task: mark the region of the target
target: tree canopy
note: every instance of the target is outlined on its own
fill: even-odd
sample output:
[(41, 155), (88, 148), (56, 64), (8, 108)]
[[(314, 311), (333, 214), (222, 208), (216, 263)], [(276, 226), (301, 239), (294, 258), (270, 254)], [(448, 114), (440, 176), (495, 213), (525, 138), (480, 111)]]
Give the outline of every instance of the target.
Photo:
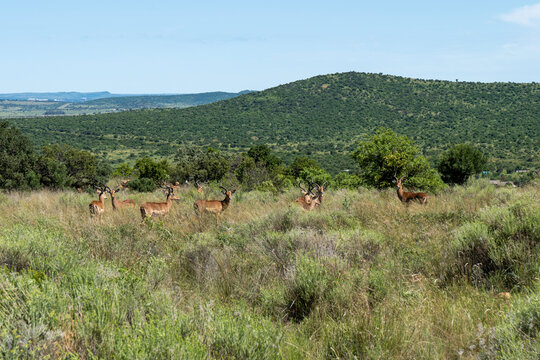
[(383, 128), (378, 130), (375, 134), (358, 143), (356, 150), (352, 152), (352, 156), (357, 162), (359, 166), (358, 175), (365, 185), (380, 188), (392, 187), (394, 179), (406, 177), (408, 185), (422, 188), (439, 189), (444, 185), (435, 170), (431, 169), (425, 157), (421, 155), (419, 150), (412, 140), (405, 136), (398, 135), (388, 128)]
[(458, 144), (449, 148), (448, 150), (441, 154), (440, 161), (438, 168), (442, 178), (446, 183), (455, 184), (464, 184), (470, 176), (477, 174), (484, 170), (487, 163), (488, 159), (478, 148), (470, 144)]

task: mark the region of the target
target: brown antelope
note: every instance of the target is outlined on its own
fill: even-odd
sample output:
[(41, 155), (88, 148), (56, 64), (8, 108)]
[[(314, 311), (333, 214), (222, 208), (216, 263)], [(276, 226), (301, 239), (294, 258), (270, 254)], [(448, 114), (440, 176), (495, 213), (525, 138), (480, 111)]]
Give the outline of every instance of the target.
[(203, 185), (199, 183), (197, 179), (195, 179), (195, 183), (194, 185), (199, 193), (203, 195), (204, 195), (204, 191), (202, 186)]
[(327, 184), (326, 180), (322, 185), (318, 185), (317, 183), (314, 184), (317, 191), (317, 193), (313, 199), (314, 200), (311, 200), (315, 202), (315, 206), (319, 206), (322, 204), (323, 198), (324, 193), (326, 189), (326, 182)]
[(130, 181), (129, 179), (125, 179), (121, 181), (120, 185), (118, 185), (118, 189), (128, 188), (128, 184)]
[(420, 192), (407, 192), (403, 191), (402, 184), (402, 182), (405, 177), (399, 178), (398, 180), (397, 176), (395, 179), (397, 188), (397, 193), (398, 197), (402, 203), (408, 203), (411, 201), (417, 201), (421, 204), (425, 204), (427, 202), (428, 196), (426, 193)]
[(121, 189), (122, 184), (116, 189), (112, 189), (108, 188), (108, 191), (111, 197), (111, 199), (113, 210), (118, 210), (122, 208), (135, 208), (136, 204), (133, 200), (129, 199), (125, 200), (118, 200), (116, 199), (116, 195)]
[(170, 209), (172, 204), (172, 200), (180, 200), (175, 194), (174, 196), (174, 191), (172, 187), (166, 187), (167, 191), (167, 195), (166, 202), (147, 202), (141, 205), (140, 209), (142, 220), (144, 221), (146, 217), (158, 216), (162, 216), (167, 214)]
[(107, 190), (105, 186), (96, 189), (99, 195), (99, 201), (92, 201), (89, 205), (90, 214), (93, 216), (100, 215), (104, 212), (106, 195)]
[(181, 187), (180, 183), (177, 180), (174, 185), (172, 184), (168, 184), (167, 182), (163, 182), (162, 185), (162, 187), (169, 187), (173, 189), (173, 191), (175, 191)]
[(298, 185), (302, 191), (303, 192), (303, 196), (299, 197), (294, 201), (297, 203), (299, 203), (303, 210), (310, 211), (316, 206), (318, 202), (316, 199), (316, 197), (312, 192), (314, 185), (311, 183), (308, 184), (308, 188), (307, 192), (299, 183)]
[(198, 200), (194, 202), (194, 209), (201, 214), (207, 212), (214, 213), (216, 216), (216, 221), (218, 221), (219, 216), (223, 211), (227, 209), (232, 199), (232, 197), (236, 190), (229, 190), (222, 186), (219, 187), (224, 190), (222, 192), (226, 197), (222, 200)]

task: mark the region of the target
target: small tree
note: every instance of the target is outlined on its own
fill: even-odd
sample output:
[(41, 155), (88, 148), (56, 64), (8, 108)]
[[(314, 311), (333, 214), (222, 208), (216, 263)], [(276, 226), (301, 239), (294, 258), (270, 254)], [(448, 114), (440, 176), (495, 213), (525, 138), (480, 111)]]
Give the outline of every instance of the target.
[(272, 182), (275, 186), (279, 187), (280, 177), (284, 171), (281, 159), (271, 153), (271, 151), (266, 145), (260, 145), (250, 148), (248, 152), (243, 154), (242, 155), (235, 170), (236, 175), (238, 179), (246, 188), (251, 189), (265, 182)]
[(308, 157), (303, 156), (301, 157), (296, 157), (290, 165), (286, 168), (286, 174), (291, 176), (294, 178), (298, 178), (303, 170), (309, 168), (320, 169), (320, 167), (316, 161)]
[(363, 141), (359, 142), (356, 150), (352, 152), (352, 157), (359, 163), (360, 167), (358, 175), (367, 186), (372, 186), (378, 188), (394, 187), (393, 182), (396, 177), (407, 177), (407, 184), (410, 186), (435, 190), (445, 186), (435, 170), (431, 169), (425, 157), (419, 154), (419, 150), (412, 140), (405, 136), (399, 136), (389, 129), (379, 129), (376, 134)]
[(173, 181), (183, 182), (187, 180), (197, 179), (200, 181), (220, 181), (230, 169), (229, 159), (221, 152), (213, 148), (209, 148), (205, 151), (199, 148), (183, 146), (178, 152), (176, 157), (177, 163), (171, 172), (171, 177)]
[(440, 161), (438, 168), (443, 180), (447, 183), (454, 184), (464, 184), (470, 176), (480, 173), (486, 165), (488, 160), (486, 156), (477, 148), (470, 144), (458, 144), (453, 146), (443, 153), (441, 154)]
[(156, 184), (159, 184), (166, 180), (169, 176), (169, 172), (170, 168), (168, 161), (164, 160), (157, 162), (152, 159), (148, 157), (144, 157), (144, 158), (137, 160), (135, 164), (134, 169), (137, 174), (139, 178), (150, 179)]

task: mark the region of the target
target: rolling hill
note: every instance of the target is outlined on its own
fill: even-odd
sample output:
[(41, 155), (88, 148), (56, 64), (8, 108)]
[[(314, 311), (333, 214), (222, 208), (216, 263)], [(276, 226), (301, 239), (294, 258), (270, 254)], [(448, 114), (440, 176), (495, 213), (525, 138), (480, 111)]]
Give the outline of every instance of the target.
[(80, 115), (106, 113), (138, 109), (161, 108), (182, 108), (206, 104), (232, 98), (251, 91), (246, 90), (238, 93), (219, 92), (173, 95), (130, 95), (112, 94), (108, 92), (88, 93), (69, 92), (65, 93), (32, 93), (0, 94), (0, 118), (29, 117), (60, 115)]
[(180, 144), (189, 144), (213, 147), (230, 151), (242, 151), (255, 144), (267, 144), (288, 162), (297, 155), (309, 155), (333, 172), (353, 167), (349, 155), (356, 141), (382, 127), (388, 127), (415, 140), (429, 159), (435, 160), (440, 152), (452, 144), (466, 142), (477, 144), (492, 157), (492, 167), (510, 169), (540, 167), (540, 85), (535, 83), (482, 83), (423, 80), (376, 74), (350, 72), (318, 76), (206, 105), (181, 109), (141, 110), (99, 115), (68, 117), (70, 116), (11, 120), (38, 145), (49, 143), (64, 143), (94, 151), (116, 161), (124, 161), (130, 156), (146, 155), (172, 157)]

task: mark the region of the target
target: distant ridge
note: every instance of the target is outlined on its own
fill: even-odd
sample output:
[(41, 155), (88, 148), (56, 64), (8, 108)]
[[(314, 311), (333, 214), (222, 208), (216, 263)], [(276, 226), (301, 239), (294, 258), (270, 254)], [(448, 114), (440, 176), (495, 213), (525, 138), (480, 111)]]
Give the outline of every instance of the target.
[(190, 108), (146, 110), (78, 117), (63, 117), (15, 120), (16, 124), (38, 144), (50, 142), (64, 142), (100, 153), (119, 161), (125, 161), (128, 153), (172, 157), (180, 144), (207, 146), (232, 151), (242, 151), (255, 144), (267, 144), (288, 162), (300, 154), (310, 156), (333, 172), (351, 168), (354, 164), (349, 155), (358, 140), (382, 127), (388, 127), (415, 140), (427, 157), (434, 162), (442, 150), (453, 144), (467, 142), (476, 144), (491, 156), (491, 166), (499, 169), (540, 168), (540, 83), (483, 83), (422, 80), (387, 75), (350, 72), (312, 77), (258, 92), (246, 94), (227, 100)]
[(250, 90), (245, 90), (237, 93), (221, 92), (212, 92), (192, 94), (179, 94), (175, 95), (165, 94), (143, 95), (135, 95), (113, 94), (107, 91), (86, 93), (78, 92), (25, 93), (5, 94), (0, 94), (0, 118), (33, 117), (55, 115), (77, 115), (116, 112), (128, 110), (158, 108), (182, 108), (201, 105), (232, 98), (250, 92)]
[(21, 100), (30, 101), (34, 100), (45, 101), (78, 102), (81, 102), (96, 99), (123, 96), (123, 95), (112, 94), (106, 90), (101, 92), (32, 92), (14, 93), (0, 94), (0, 99), (5, 100)]

